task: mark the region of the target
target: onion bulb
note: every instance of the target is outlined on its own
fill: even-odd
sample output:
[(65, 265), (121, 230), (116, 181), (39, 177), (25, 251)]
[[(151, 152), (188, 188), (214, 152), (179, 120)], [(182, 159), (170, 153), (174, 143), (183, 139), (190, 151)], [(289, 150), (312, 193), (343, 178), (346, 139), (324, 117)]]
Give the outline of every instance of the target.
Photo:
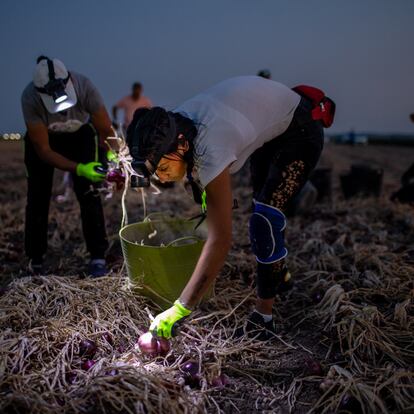
[(322, 376), (323, 372), (323, 370), (321, 364), (317, 360), (308, 358), (305, 362), (306, 370), (309, 375), (316, 376)]
[(151, 332), (147, 332), (139, 337), (138, 341), (138, 345), (142, 353), (146, 355), (154, 357), (160, 355), (165, 356), (169, 352), (170, 348), (170, 344), (168, 340), (162, 337), (155, 337)]
[(72, 385), (73, 384), (77, 381), (77, 374), (74, 372), (68, 372), (65, 377), (67, 382)]
[(96, 353), (98, 349), (96, 343), (93, 341), (86, 339), (85, 339), (80, 342), (79, 348), (79, 352), (80, 356), (93, 357)]
[(190, 386), (191, 387), (199, 387), (200, 383), (200, 376), (199, 372), (200, 370), (200, 366), (198, 362), (191, 360), (189, 360), (185, 362), (180, 366), (180, 370), (184, 373), (184, 382), (185, 384)]
[(212, 387), (218, 388), (222, 388), (229, 384), (229, 380), (227, 376), (224, 374), (222, 374), (212, 379), (211, 383)]
[(84, 361), (81, 365), (82, 370), (87, 371), (95, 365), (96, 361), (92, 360), (88, 360)]
[(181, 371), (188, 375), (189, 375), (193, 377), (199, 374), (199, 367), (200, 369), (198, 362), (190, 360), (189, 360), (185, 362), (180, 366)]
[(102, 337), (108, 344), (112, 346), (113, 344), (113, 339), (110, 333), (108, 332), (104, 332), (102, 335)]

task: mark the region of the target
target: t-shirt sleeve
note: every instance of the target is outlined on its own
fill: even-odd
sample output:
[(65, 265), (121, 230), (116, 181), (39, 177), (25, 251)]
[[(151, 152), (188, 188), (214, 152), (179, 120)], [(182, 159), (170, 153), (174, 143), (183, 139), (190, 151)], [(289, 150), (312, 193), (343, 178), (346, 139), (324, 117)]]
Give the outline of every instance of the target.
[(42, 110), (41, 103), (36, 101), (36, 98), (28, 86), (23, 92), (21, 98), (21, 104), (24, 120), (26, 124), (45, 123), (44, 119), (42, 115)]
[(99, 92), (93, 83), (86, 77), (82, 76), (80, 84), (80, 90), (78, 93), (80, 94), (80, 98), (83, 107), (88, 114), (93, 114), (103, 106), (104, 106), (104, 102)]

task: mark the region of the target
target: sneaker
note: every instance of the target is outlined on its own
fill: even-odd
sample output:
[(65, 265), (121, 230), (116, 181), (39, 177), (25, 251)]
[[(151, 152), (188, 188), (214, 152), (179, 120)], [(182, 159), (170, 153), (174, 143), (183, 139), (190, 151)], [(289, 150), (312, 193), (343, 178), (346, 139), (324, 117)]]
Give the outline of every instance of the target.
[(248, 338), (264, 341), (268, 340), (274, 337), (276, 330), (274, 325), (274, 321), (265, 322), (262, 316), (258, 312), (253, 311), (246, 321), (244, 325), (236, 329), (235, 334), (235, 338), (240, 338), (244, 336), (248, 336)]
[(88, 275), (94, 278), (105, 276), (108, 272), (105, 259), (93, 259), (89, 262), (88, 269)]

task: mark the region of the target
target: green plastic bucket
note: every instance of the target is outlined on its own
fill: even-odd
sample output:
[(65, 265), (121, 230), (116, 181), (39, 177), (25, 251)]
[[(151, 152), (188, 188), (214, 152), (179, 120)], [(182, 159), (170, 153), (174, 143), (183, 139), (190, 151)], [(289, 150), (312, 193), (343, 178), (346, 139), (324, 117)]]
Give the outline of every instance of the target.
[[(125, 226), (119, 232), (123, 254), (129, 278), (136, 284), (141, 294), (149, 298), (164, 309), (169, 308), (179, 296), (190, 278), (196, 265), (207, 236), (207, 228), (202, 225), (195, 230), (196, 222), (180, 218), (170, 218), (158, 213), (153, 213), (143, 221)], [(213, 285), (202, 299), (207, 299), (212, 296), (214, 289)]]

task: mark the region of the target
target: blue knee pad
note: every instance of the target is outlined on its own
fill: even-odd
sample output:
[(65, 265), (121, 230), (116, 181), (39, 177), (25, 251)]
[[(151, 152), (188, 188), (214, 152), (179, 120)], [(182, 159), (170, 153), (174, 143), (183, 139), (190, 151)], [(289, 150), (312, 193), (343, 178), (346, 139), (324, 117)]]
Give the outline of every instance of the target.
[(254, 201), (255, 206), (254, 211), (250, 219), (249, 226), (250, 239), (253, 252), (256, 256), (257, 261), (264, 264), (270, 264), (278, 261), (286, 257), (288, 252), (284, 245), (284, 236), (283, 231), (286, 225), (286, 219), (284, 214), (278, 209), (269, 205), (260, 202)]

